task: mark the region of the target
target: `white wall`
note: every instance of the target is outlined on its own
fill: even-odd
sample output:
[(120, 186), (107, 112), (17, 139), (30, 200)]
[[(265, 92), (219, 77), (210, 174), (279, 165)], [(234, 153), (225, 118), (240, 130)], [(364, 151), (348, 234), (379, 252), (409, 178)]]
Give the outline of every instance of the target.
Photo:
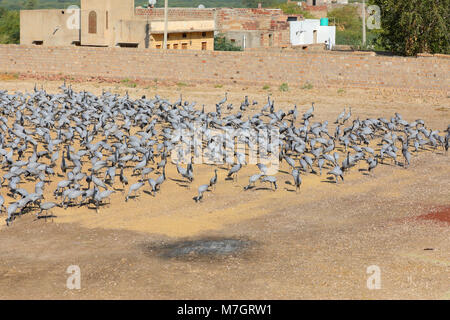
[(328, 44), (328, 41), (331, 40), (331, 44), (334, 46), (335, 45), (336, 27), (334, 26), (320, 26), (318, 30), (318, 43), (325, 43), (326, 40)]
[(308, 19), (301, 21), (290, 21), (290, 43), (293, 45), (297, 45), (314, 44), (314, 30), (317, 30), (317, 43), (324, 43), (330, 39), (333, 45), (335, 44), (335, 38), (336, 30), (335, 26), (320, 26), (320, 19)]

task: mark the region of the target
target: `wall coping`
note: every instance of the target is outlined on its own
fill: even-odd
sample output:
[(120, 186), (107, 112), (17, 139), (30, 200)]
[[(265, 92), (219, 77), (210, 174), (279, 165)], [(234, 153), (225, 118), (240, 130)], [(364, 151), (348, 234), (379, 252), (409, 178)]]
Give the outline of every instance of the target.
[(0, 44), (0, 48), (43, 50), (43, 51), (47, 50), (50, 51), (59, 49), (90, 52), (88, 51), (130, 51), (144, 53), (146, 52), (166, 54), (171, 54), (179, 56), (228, 56), (259, 56), (263, 55), (284, 57), (301, 56), (347, 56), (349, 57), (359, 55), (369, 58), (373, 57), (379, 59), (410, 59), (425, 58), (450, 59), (450, 55), (444, 54), (429, 54), (410, 57), (390, 55), (380, 55), (370, 51), (353, 51), (349, 52), (343, 51), (308, 51), (284, 50), (280, 48), (279, 52), (260, 50), (236, 51), (212, 51), (190, 50), (183, 51), (179, 50), (150, 49), (140, 48), (124, 48), (108, 47), (72, 46), (43, 46), (29, 45), (7, 44)]

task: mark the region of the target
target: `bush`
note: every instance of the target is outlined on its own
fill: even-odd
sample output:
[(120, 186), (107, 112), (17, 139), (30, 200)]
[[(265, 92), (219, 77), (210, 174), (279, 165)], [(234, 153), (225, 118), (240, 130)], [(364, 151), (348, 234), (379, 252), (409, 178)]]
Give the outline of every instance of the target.
[(137, 83), (134, 82), (127, 78), (126, 78), (122, 80), (121, 79), (121, 83), (130, 88), (135, 88), (137, 87)]
[(242, 51), (241, 47), (236, 45), (233, 43), (222, 34), (221, 34), (214, 36), (214, 50), (217, 51)]
[(306, 19), (312, 19), (317, 18), (309, 12), (304, 10), (299, 6), (295, 3), (282, 3), (284, 4), (279, 4), (272, 7), (274, 8), (278, 8), (282, 10), (285, 14), (300, 14)]
[(313, 88), (313, 85), (311, 83), (307, 82), (300, 88), (302, 89), (306, 89), (308, 90)]
[(20, 41), (20, 15), (18, 11), (9, 11), (0, 7), (0, 43), (9, 44), (18, 44)]
[(284, 92), (289, 90), (289, 87), (287, 83), (282, 83), (279, 88), (280, 91)]

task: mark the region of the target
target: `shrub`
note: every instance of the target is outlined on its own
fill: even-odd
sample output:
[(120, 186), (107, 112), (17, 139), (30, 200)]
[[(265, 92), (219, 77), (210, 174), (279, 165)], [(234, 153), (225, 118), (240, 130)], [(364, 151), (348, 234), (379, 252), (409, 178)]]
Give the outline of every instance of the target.
[(214, 36), (214, 50), (217, 51), (242, 51), (241, 47), (236, 45), (228, 39), (222, 34), (221, 34)]
[(289, 87), (287, 83), (282, 83), (279, 88), (280, 91), (284, 92), (289, 90)]
[(302, 89), (306, 89), (308, 90), (313, 88), (313, 85), (311, 83), (307, 82), (300, 88)]

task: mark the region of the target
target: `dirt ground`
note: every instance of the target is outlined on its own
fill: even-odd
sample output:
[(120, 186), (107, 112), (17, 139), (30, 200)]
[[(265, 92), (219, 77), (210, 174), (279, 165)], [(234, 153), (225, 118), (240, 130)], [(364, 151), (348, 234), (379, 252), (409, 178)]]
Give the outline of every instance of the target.
[[(195, 203), (192, 199), (199, 185), (209, 182), (214, 169), (206, 165), (195, 166), (195, 180), (190, 188), (183, 187), (173, 165), (169, 165), (168, 180), (156, 198), (142, 191), (135, 200), (124, 201), (124, 194), (118, 192), (112, 196), (111, 205), (102, 208), (99, 213), (85, 208), (54, 209), (55, 219), (37, 221), (32, 214), (19, 217), (10, 228), (4, 225), (4, 215), (0, 217), (0, 299), (371, 299), (450, 299), (450, 230), (448, 220), (450, 201), (450, 158), (440, 150), (436, 153), (424, 152), (413, 156), (411, 166), (407, 169), (387, 164), (378, 166), (371, 175), (355, 168), (345, 176), (345, 183), (331, 184), (325, 176), (305, 175), (299, 194), (295, 191), (284, 163), (278, 176), (279, 189), (275, 192), (261, 185), (252, 190), (243, 191), (249, 176), (257, 172), (256, 166), (244, 167), (237, 182), (225, 181), (226, 169), (219, 170), (219, 181), (215, 190), (206, 194), (203, 202)], [(319, 88), (306, 89), (292, 88), (285, 93), (273, 88), (179, 84), (169, 85), (149, 85), (73, 83), (74, 90), (88, 90), (99, 95), (103, 89), (123, 94), (127, 91), (133, 97), (158, 95), (175, 101), (182, 92), (184, 99), (196, 101), (210, 111), (226, 90), (235, 106), (248, 94), (250, 101), (259, 100), (259, 108), (265, 104), (269, 91), (277, 107), (286, 110), (296, 104), (303, 113), (315, 101), (316, 110), (314, 120), (328, 120), (332, 130), (334, 121), (344, 107), (352, 107), (353, 118), (382, 117), (390, 118), (396, 111), (409, 121), (421, 118), (433, 129), (445, 130), (450, 122), (450, 96), (448, 92), (410, 92), (387, 89)], [(172, 258), (159, 254), (168, 245), (203, 239), (234, 239), (246, 241), (249, 245), (232, 255), (220, 256), (192, 256)], [(34, 80), (0, 80), (0, 89), (32, 91)], [(79, 265), (81, 272), (81, 290), (69, 290), (66, 286), (69, 265)], [(374, 265), (380, 267), (381, 289), (369, 290), (367, 268)], [(37, 85), (55, 93), (60, 83), (40, 80)], [(433, 219), (434, 212), (438, 212), (438, 219)]]

